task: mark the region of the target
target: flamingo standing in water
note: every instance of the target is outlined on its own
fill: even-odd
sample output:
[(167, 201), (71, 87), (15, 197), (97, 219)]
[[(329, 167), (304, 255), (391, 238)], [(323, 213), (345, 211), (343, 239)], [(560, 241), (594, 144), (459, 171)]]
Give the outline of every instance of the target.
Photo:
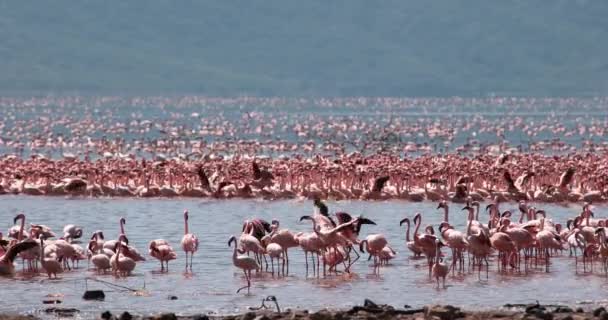
[(44, 237), (41, 236), (39, 239), (40, 241), (40, 260), (42, 268), (46, 271), (49, 279), (52, 279), (52, 274), (56, 280), (57, 278), (57, 273), (61, 273), (63, 271), (60, 262), (53, 257), (46, 257), (44, 253), (44, 240), (43, 242)]
[(166, 263), (166, 270), (168, 273), (168, 264), (170, 260), (175, 260), (177, 257), (176, 253), (166, 240), (162, 239), (158, 239), (156, 240), (152, 240), (149, 244), (149, 254), (153, 257), (159, 260), (161, 264), (161, 272), (166, 271), (164, 266)]
[(185, 231), (181, 241), (181, 245), (186, 255), (186, 271), (188, 268), (188, 255), (190, 252), (190, 269), (192, 272), (192, 261), (194, 253), (198, 250), (199, 245), (199, 241), (195, 234), (189, 233), (188, 222), (189, 217), (188, 210), (185, 210), (184, 213)]
[(437, 283), (437, 288), (439, 288), (439, 279), (442, 278), (443, 280), (443, 288), (445, 289), (446, 288), (445, 283), (445, 279), (447, 275), (449, 270), (446, 264), (441, 261), (441, 256), (440, 258), (441, 253), (440, 249), (442, 245), (441, 241), (437, 238), (435, 241), (436, 248), (436, 252), (435, 261), (432, 267), (432, 274), (435, 278)]
[(436, 243), (437, 237), (431, 234), (425, 234), (419, 235), (418, 232), (421, 222), (421, 214), (417, 212), (414, 218), (415, 227), (414, 234), (414, 241), (417, 247), (421, 248), (422, 252), (426, 256), (428, 265), (429, 277), (431, 277), (432, 268), (434, 259), (437, 253), (436, 247), (437, 249)]
[(249, 294), (251, 283), (251, 270), (258, 270), (260, 267), (254, 258), (248, 256), (242, 255), (237, 255), (237, 245), (235, 236), (231, 236), (228, 242), (229, 248), (234, 241), (234, 248), (232, 260), (233, 260), (233, 265), (240, 269), (244, 272), (247, 281), (247, 285), (240, 288), (235, 292), (238, 293), (242, 290), (246, 288)]
[(405, 218), (400, 221), (400, 226), (401, 226), (405, 223), (407, 224), (406, 233), (406, 245), (409, 250), (414, 254), (414, 257), (420, 257), (422, 253), (422, 250), (417, 246), (413, 240), (410, 240), (410, 222), (409, 218)]
[(11, 276), (15, 273), (13, 261), (19, 253), (36, 247), (38, 243), (31, 241), (24, 242), (18, 243), (9, 248), (4, 252), (1, 253), (0, 258), (0, 276)]
[[(287, 270), (287, 274), (289, 274), (289, 262), (288, 249), (290, 248), (299, 246), (299, 243), (296, 237), (290, 230), (286, 229), (279, 229), (280, 225), (279, 220), (272, 220), (271, 225), (272, 230), (271, 233), (263, 237), (261, 242), (265, 246), (267, 251), (268, 251), (268, 245), (273, 243), (279, 245), (283, 252), (282, 255), (282, 269), (284, 275), (285, 273), (285, 266)], [(278, 248), (274, 245), (272, 249), (276, 250)], [(270, 256), (272, 253), (268, 252)]]

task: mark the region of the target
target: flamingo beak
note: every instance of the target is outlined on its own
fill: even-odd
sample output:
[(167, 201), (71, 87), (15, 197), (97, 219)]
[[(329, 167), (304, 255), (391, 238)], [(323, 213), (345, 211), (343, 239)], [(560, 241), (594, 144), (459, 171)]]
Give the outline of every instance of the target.
[(461, 209), (462, 211), (472, 209), (472, 207), (467, 206)]
[(368, 224), (375, 225), (377, 224), (373, 221), (369, 219), (365, 218), (360, 218), (360, 223), (363, 224)]
[(299, 221), (302, 222), (300, 221), (307, 220), (313, 220), (313, 218), (309, 216), (305, 215), (307, 216), (302, 216)]
[(402, 226), (403, 224), (404, 223), (409, 220), (407, 219), (409, 218), (405, 218), (401, 220), (399, 225)]

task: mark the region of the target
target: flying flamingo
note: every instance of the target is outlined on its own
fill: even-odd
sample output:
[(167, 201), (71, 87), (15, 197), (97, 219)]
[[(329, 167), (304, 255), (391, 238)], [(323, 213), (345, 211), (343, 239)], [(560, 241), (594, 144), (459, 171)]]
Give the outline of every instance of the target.
[(260, 268), (256, 260), (248, 256), (242, 255), (237, 255), (237, 250), (236, 237), (232, 235), (228, 242), (229, 248), (234, 241), (234, 249), (232, 258), (233, 262), (233, 265), (240, 269), (244, 272), (247, 282), (247, 286), (242, 287), (238, 289), (236, 293), (239, 293), (243, 289), (247, 288), (248, 294), (251, 286), (251, 270), (257, 270)]
[(186, 256), (186, 271), (188, 268), (188, 255), (190, 252), (190, 269), (192, 272), (192, 262), (194, 253), (198, 250), (199, 245), (199, 241), (195, 234), (189, 233), (188, 222), (189, 217), (187, 209), (184, 212), (184, 218), (185, 228), (184, 235), (181, 241), (182, 248), (185, 252)]

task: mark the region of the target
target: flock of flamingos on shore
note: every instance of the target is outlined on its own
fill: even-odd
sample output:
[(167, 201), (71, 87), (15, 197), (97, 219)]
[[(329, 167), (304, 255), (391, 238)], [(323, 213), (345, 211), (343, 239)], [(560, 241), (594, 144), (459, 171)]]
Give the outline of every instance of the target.
[[(466, 230), (455, 230), (450, 222), (449, 203), (444, 200), (439, 202), (437, 210), (443, 210), (443, 220), (435, 232), (435, 226), (427, 225), (421, 233), (423, 215), (419, 213), (395, 222), (406, 227), (406, 246), (413, 258), (426, 258), (429, 278), (436, 280), (438, 289), (442, 280), (445, 289), (445, 280), (449, 273), (477, 272), (480, 281), (484, 268), (487, 280), (491, 260), (495, 263), (498, 272), (525, 272), (541, 268), (549, 273), (552, 258), (566, 250), (575, 261), (577, 271), (593, 272), (594, 264), (600, 263), (602, 271), (608, 276), (608, 242), (606, 237), (607, 219), (595, 218), (590, 203), (584, 203), (579, 214), (568, 219), (565, 226), (552, 220), (544, 210), (538, 209), (523, 200), (519, 202), (519, 212), (501, 211), (499, 197), (484, 208), (488, 216), (487, 223), (480, 221), (481, 204), (469, 198), (457, 208), (466, 213)], [(314, 199), (315, 210), (312, 215), (304, 215), (298, 220), (311, 222), (312, 230), (305, 232), (295, 232), (282, 228), (278, 220), (266, 221), (257, 217), (244, 221), (241, 235), (229, 237), (228, 244), (233, 252), (232, 259), (233, 265), (243, 272), (247, 285), (238, 289), (237, 293), (244, 289), (250, 290), (252, 273), (269, 272), (279, 277), (289, 274), (289, 251), (299, 247), (305, 253), (306, 277), (310, 273), (317, 277), (351, 273), (351, 267), (361, 258), (361, 254), (368, 254), (367, 260), (373, 259), (373, 273), (377, 275), (397, 254), (381, 232), (359, 238), (364, 225), (376, 225), (373, 221), (362, 216), (352, 216), (345, 212), (330, 213), (327, 205), (322, 200)], [(78, 244), (83, 235), (83, 229), (73, 224), (65, 225), (61, 238), (52, 240), (56, 235), (49, 227), (41, 224), (33, 224), (26, 230), (26, 215), (18, 214), (14, 219), (15, 226), (9, 229), (7, 240), (0, 235), (0, 275), (9, 277), (15, 274), (14, 261), (20, 256), (24, 274), (45, 273), (50, 278), (57, 278), (57, 274), (76, 268), (79, 260), (88, 260), (97, 274), (106, 274), (109, 270), (116, 277), (128, 277), (139, 263), (147, 261), (143, 254), (130, 244), (125, 230), (126, 218), (120, 218), (120, 232), (115, 240), (106, 240), (101, 230), (94, 231), (85, 249)], [(169, 272), (169, 262), (177, 259), (177, 253), (168, 241), (160, 238), (149, 242), (148, 255), (160, 261), (161, 272)], [(192, 272), (193, 257), (200, 247), (198, 237), (188, 229), (189, 215), (187, 209), (184, 213), (184, 234), (180, 244), (185, 254), (185, 272)], [(448, 264), (447, 254), (441, 251), (446, 247), (451, 253)], [(410, 239), (411, 223), (415, 225)]]

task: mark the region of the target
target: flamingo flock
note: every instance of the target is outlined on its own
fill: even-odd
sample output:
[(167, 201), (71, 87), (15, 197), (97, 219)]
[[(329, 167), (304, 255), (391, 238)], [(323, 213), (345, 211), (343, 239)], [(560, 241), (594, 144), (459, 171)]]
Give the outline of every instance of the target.
[[(9, 240), (4, 240), (0, 232), (0, 276), (11, 276), (15, 274), (14, 262), (17, 257), (21, 257), (23, 261), (23, 273), (45, 273), (49, 279), (53, 278), (57, 279), (59, 274), (65, 271), (69, 271), (78, 267), (77, 262), (81, 260), (88, 260), (97, 274), (104, 274), (109, 271), (115, 276), (120, 277), (130, 276), (138, 264), (147, 260), (134, 246), (130, 245), (125, 229), (126, 220), (123, 216), (119, 220), (119, 232), (116, 239), (105, 240), (104, 233), (100, 230), (94, 231), (85, 249), (79, 244), (83, 234), (83, 228), (72, 224), (66, 225), (63, 230), (65, 234), (57, 240), (50, 240), (56, 236), (48, 226), (36, 224), (30, 224), (29, 232), (25, 230), (26, 215), (21, 213), (14, 217), (14, 224), (21, 223), (9, 229)], [(149, 255), (159, 261), (161, 265), (161, 272), (169, 272), (169, 261), (177, 259), (177, 253), (165, 239), (156, 239), (149, 242)], [(188, 230), (188, 210), (184, 214), (185, 229), (181, 244), (186, 256), (185, 269), (192, 271), (193, 256), (198, 251), (199, 243), (197, 236)]]
[[(424, 259), (429, 280), (436, 282), (437, 288), (446, 288), (446, 278), (476, 272), (481, 282), (483, 269), (488, 279), (492, 263), (499, 273), (515, 272), (524, 274), (536, 270), (551, 272), (552, 259), (557, 256), (568, 256), (574, 259), (576, 272), (593, 272), (594, 266), (601, 264), (600, 270), (608, 276), (608, 241), (606, 233), (608, 219), (596, 217), (591, 203), (583, 203), (580, 213), (569, 218), (564, 225), (555, 221), (544, 211), (523, 200), (519, 201), (515, 210), (502, 210), (502, 206), (509, 205), (497, 197), (484, 208), (487, 219), (480, 218), (481, 204), (469, 197), (462, 204), (441, 200), (435, 212), (415, 213), (400, 220), (398, 225), (405, 226), (404, 249), (410, 252), (410, 260)], [(315, 209), (311, 215), (302, 215), (296, 222), (310, 222), (310, 228), (302, 231), (293, 231), (283, 227), (277, 218), (269, 222), (260, 218), (247, 219), (243, 223), (240, 234), (229, 236), (228, 245), (232, 253), (232, 265), (243, 273), (246, 284), (238, 289), (237, 293), (245, 289), (249, 294), (253, 279), (264, 279), (263, 274), (269, 273), (273, 277), (290, 277), (290, 264), (301, 263), (306, 266), (306, 277), (329, 277), (352, 274), (355, 263), (366, 254), (373, 274), (380, 277), (382, 268), (393, 267), (389, 262), (396, 257), (397, 252), (383, 233), (362, 234), (364, 225), (378, 226), (370, 219), (339, 211), (331, 214), (328, 205), (319, 198), (312, 201)], [(146, 258), (130, 243), (126, 229), (127, 220), (122, 216), (119, 220), (116, 239), (106, 240), (103, 231), (97, 230), (92, 233), (85, 250), (79, 244), (85, 231), (77, 225), (66, 225), (63, 230), (63, 236), (55, 240), (56, 234), (46, 225), (30, 223), (26, 231), (26, 215), (20, 212), (13, 220), (15, 226), (10, 228), (6, 240), (0, 232), (0, 275), (11, 276), (15, 274), (15, 262), (21, 258), (23, 273), (42, 273), (51, 279), (57, 279), (59, 274), (76, 269), (78, 260), (88, 260), (92, 270), (100, 275), (110, 273), (118, 278), (132, 275), (138, 264), (146, 262)], [(154, 239), (149, 242), (148, 254), (159, 261), (161, 273), (169, 272), (169, 262), (177, 259), (177, 253), (166, 239)], [(193, 259), (199, 248), (199, 240), (189, 227), (189, 212), (184, 210), (184, 233), (180, 244), (185, 255), (185, 271), (192, 272)], [(442, 215), (442, 221), (436, 225), (423, 225), (422, 220), (427, 214)], [(305, 261), (294, 261), (289, 254), (293, 250), (302, 250)], [(452, 220), (463, 222), (464, 230), (456, 230)], [(457, 205), (456, 217), (450, 217), (450, 209)]]

